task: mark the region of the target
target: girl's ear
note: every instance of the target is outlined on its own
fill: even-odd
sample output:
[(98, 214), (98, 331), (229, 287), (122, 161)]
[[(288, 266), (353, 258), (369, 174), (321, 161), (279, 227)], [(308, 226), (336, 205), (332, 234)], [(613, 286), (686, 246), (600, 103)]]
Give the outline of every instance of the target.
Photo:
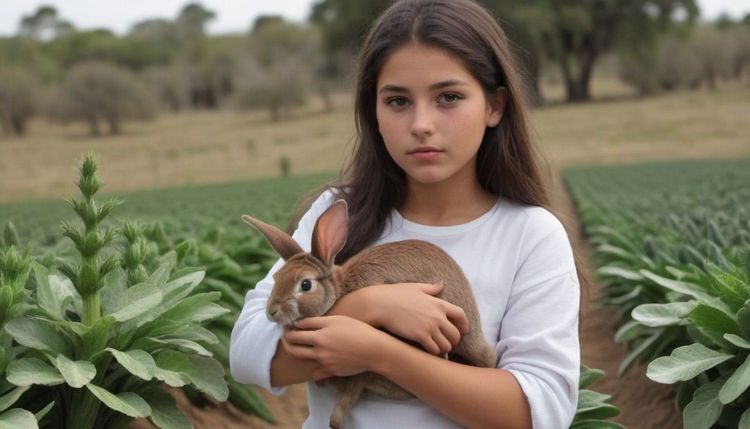
[(494, 94), (488, 96), (487, 121), (487, 127), (491, 128), (497, 126), (501, 121), (505, 108), (507, 100), (507, 90), (503, 87), (499, 87)]
[(345, 200), (337, 200), (320, 216), (316, 223), (312, 238), (312, 255), (316, 257), (330, 267), (334, 262), (336, 256), (345, 244), (348, 231), (348, 208)]
[(255, 228), (264, 235), (267, 241), (276, 252), (285, 260), (299, 253), (304, 253), (304, 251), (289, 235), (275, 227), (258, 220), (247, 215), (243, 215), (242, 220)]

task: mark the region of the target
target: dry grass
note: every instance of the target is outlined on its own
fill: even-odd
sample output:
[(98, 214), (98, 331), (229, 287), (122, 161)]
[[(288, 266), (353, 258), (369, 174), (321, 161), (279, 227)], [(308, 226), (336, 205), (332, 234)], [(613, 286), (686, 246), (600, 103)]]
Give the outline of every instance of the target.
[[(353, 119), (348, 94), (337, 98), (337, 109), (325, 115), (315, 106), (295, 112), (290, 119), (271, 124), (263, 113), (197, 112), (162, 116), (154, 122), (128, 124), (121, 136), (90, 138), (85, 127), (77, 125), (63, 126), (38, 120), (32, 123), (25, 139), (0, 138), (0, 201), (66, 197), (74, 193), (73, 179), (82, 154), (90, 150), (97, 154), (109, 192), (175, 185), (216, 182), (275, 175), (279, 172), (279, 158), (284, 155), (290, 157), (293, 173), (338, 170), (348, 151), (354, 134)], [(594, 83), (594, 93), (601, 101), (577, 105), (555, 104), (535, 110), (532, 114), (533, 124), (543, 153), (555, 171), (559, 166), (582, 163), (609, 163), (656, 159), (750, 156), (750, 88), (734, 85), (716, 92), (700, 91), (671, 94), (640, 100), (628, 93), (626, 88), (612, 81), (599, 80)], [(544, 90), (552, 98), (560, 96), (560, 89), (552, 87)]]

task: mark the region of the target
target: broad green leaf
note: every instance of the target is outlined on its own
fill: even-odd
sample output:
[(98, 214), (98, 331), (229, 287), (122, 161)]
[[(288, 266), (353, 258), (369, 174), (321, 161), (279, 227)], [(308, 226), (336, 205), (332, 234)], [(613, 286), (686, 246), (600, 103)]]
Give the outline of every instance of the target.
[(174, 387), (181, 387), (187, 385), (191, 383), (191, 379), (187, 374), (180, 372), (159, 368), (157, 366), (157, 369), (154, 374), (154, 375), (158, 380), (162, 381), (168, 385)]
[(664, 328), (658, 328), (658, 330), (642, 341), (631, 351), (628, 354), (618, 368), (618, 375), (622, 376), (648, 349), (660, 339), (663, 332), (664, 332)]
[(256, 391), (254, 386), (238, 383), (230, 378), (227, 383), (229, 388), (229, 396), (228, 401), (247, 414), (252, 414), (257, 416), (269, 423), (276, 424), (275, 418), (266, 404)]
[(669, 279), (658, 275), (647, 270), (640, 270), (640, 272), (644, 277), (665, 288), (697, 299), (698, 301), (707, 303), (727, 311), (729, 310), (726, 305), (716, 298), (709, 294), (699, 286), (691, 283)]
[(609, 421), (603, 420), (581, 420), (573, 423), (570, 427), (570, 429), (626, 429), (625, 427), (617, 423)]
[(177, 302), (191, 293), (203, 279), (205, 276), (205, 271), (200, 270), (187, 273), (166, 283), (162, 289), (166, 302), (170, 304)]
[(11, 407), (21, 396), (25, 392), (31, 387), (26, 385), (24, 386), (20, 386), (15, 388), (5, 395), (0, 398), (0, 412), (4, 411)]
[(65, 379), (68, 385), (75, 388), (81, 388), (92, 380), (96, 374), (96, 369), (92, 363), (87, 361), (73, 361), (61, 354), (55, 358), (55, 365)]
[(631, 341), (641, 335), (644, 331), (644, 326), (634, 320), (630, 320), (622, 325), (618, 330), (615, 335), (614, 340), (618, 343), (622, 343)]
[(165, 345), (171, 345), (176, 347), (182, 350), (187, 352), (191, 352), (201, 356), (208, 357), (212, 357), (213, 355), (211, 352), (201, 345), (192, 341), (176, 338), (173, 339), (169, 338), (166, 339), (150, 338), (150, 341), (160, 344)]
[(644, 325), (651, 327), (669, 326), (679, 324), (687, 314), (691, 312), (698, 304), (696, 301), (691, 301), (687, 302), (672, 302), (664, 304), (644, 304), (640, 305), (633, 310), (631, 314), (633, 319)]
[(694, 394), (693, 399), (685, 408), (683, 412), (684, 429), (709, 429), (718, 419), (724, 406), (719, 400), (719, 392), (725, 380), (723, 377), (712, 382), (704, 384), (697, 389)]
[(10, 362), (6, 370), (6, 377), (8, 382), (18, 386), (27, 386), (35, 384), (47, 385), (51, 386), (61, 384), (65, 382), (64, 378), (56, 368), (41, 360), (36, 358), (23, 358)]
[(151, 407), (151, 411), (150, 420), (158, 427), (162, 429), (192, 429), (192, 425), (190, 421), (176, 405), (175, 399), (170, 395), (165, 392), (158, 389), (153, 389), (143, 394), (144, 399), (148, 402)]
[(628, 251), (619, 247), (608, 244), (604, 244), (597, 246), (596, 253), (601, 253), (613, 255), (623, 259), (627, 261), (634, 259), (634, 255)]
[(600, 379), (604, 375), (604, 371), (598, 369), (594, 369), (583, 366), (582, 365), (580, 373), (579, 389), (586, 389)]
[(206, 328), (199, 326), (182, 326), (177, 328), (171, 333), (169, 337), (180, 338), (206, 344), (216, 344), (220, 341), (215, 334)]
[(750, 308), (747, 304), (737, 312), (737, 320), (741, 331), (744, 338), (750, 338)]
[(169, 274), (171, 270), (168, 264), (162, 264), (146, 279), (145, 283), (148, 283), (161, 289), (169, 278)]
[(733, 316), (729, 315), (725, 312), (708, 304), (701, 303), (691, 311), (688, 317), (693, 323), (702, 328), (713, 333), (714, 335), (721, 336), (726, 333), (739, 335), (741, 333), (738, 325)]
[(211, 302), (217, 300), (220, 296), (219, 292), (197, 294), (184, 299), (174, 306), (140, 328), (137, 336), (146, 336), (157, 337), (161, 335), (168, 334), (178, 327), (193, 323), (198, 323), (216, 318), (229, 312), (229, 310)]
[(750, 349), (750, 342), (749, 342), (743, 338), (737, 335), (731, 334), (724, 334), (724, 339), (725, 339), (732, 344), (739, 348), (746, 349)]
[(68, 339), (55, 327), (53, 323), (43, 319), (32, 317), (24, 317), (12, 320), (6, 324), (5, 328), (6, 332), (14, 338), (18, 343), (27, 347), (43, 351), (53, 352), (57, 354), (69, 354), (70, 345)]
[(46, 406), (35, 414), (35, 417), (38, 422), (41, 422), (42, 420), (49, 412), (54, 406), (56, 401), (52, 401)]
[(80, 302), (80, 297), (69, 279), (55, 275), (49, 275), (49, 271), (40, 264), (35, 262), (32, 266), (37, 283), (37, 303), (50, 314), (56, 318), (61, 320), (65, 318), (66, 311), (73, 302), (76, 295)]
[(175, 351), (167, 350), (162, 352), (157, 356), (156, 361), (157, 365), (161, 368), (185, 374), (189, 377), (193, 385), (199, 390), (221, 402), (226, 401), (228, 394), (228, 389), (224, 376), (224, 368), (216, 359), (190, 355)]
[(608, 395), (593, 391), (589, 390), (582, 390), (579, 392), (578, 405), (578, 411), (581, 412), (589, 411), (599, 407), (600, 406), (606, 404), (607, 400), (611, 399), (611, 395)]
[(590, 407), (586, 410), (578, 409), (575, 418), (580, 421), (583, 420), (600, 420), (607, 419), (618, 416), (620, 414), (620, 410), (616, 407), (610, 404), (605, 403)]
[(647, 377), (660, 383), (668, 384), (672, 384), (678, 381), (684, 381), (689, 380), (695, 377), (699, 374), (735, 356), (718, 352), (710, 349), (700, 344), (692, 344), (690, 345), (676, 348), (670, 356), (660, 357), (649, 363), (647, 370)]
[(121, 268), (117, 267), (107, 274), (103, 280), (104, 285), (100, 291), (102, 312), (105, 314), (110, 314), (115, 312), (122, 307), (122, 304), (125, 298), (124, 297), (128, 289), (125, 271)]
[(151, 408), (143, 398), (132, 392), (126, 392), (115, 395), (105, 389), (92, 384), (87, 384), (86, 387), (101, 401), (109, 407), (128, 416), (136, 418), (149, 416), (151, 412)]
[(605, 266), (596, 270), (597, 274), (604, 276), (608, 276), (622, 278), (631, 281), (639, 282), (643, 280), (643, 276), (636, 271), (620, 267), (614, 266)]
[(119, 322), (123, 322), (137, 317), (151, 310), (162, 302), (162, 293), (157, 285), (153, 285), (149, 282), (145, 282), (128, 288), (123, 298), (124, 300), (122, 306), (115, 312), (110, 315)]
[(750, 409), (746, 409), (743, 413), (740, 418), (738, 425), (738, 429), (750, 429)]
[(157, 371), (157, 366), (152, 356), (148, 353), (142, 350), (131, 350), (124, 352), (116, 350), (112, 348), (106, 348), (124, 368), (132, 374), (144, 380), (151, 380)]
[(750, 355), (732, 374), (722, 387), (719, 393), (719, 399), (723, 405), (729, 404), (745, 392), (750, 385)]
[(0, 414), (0, 429), (38, 429), (37, 420), (31, 412), (27, 410), (19, 408), (14, 408)]

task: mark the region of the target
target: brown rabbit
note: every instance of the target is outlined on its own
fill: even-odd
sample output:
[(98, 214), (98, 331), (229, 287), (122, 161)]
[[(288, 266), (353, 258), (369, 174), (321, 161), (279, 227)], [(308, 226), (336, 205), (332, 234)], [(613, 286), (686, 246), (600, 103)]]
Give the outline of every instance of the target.
[[(340, 266), (334, 265), (334, 259), (345, 243), (348, 223), (347, 206), (344, 200), (337, 200), (317, 219), (312, 238), (312, 251), (308, 254), (287, 234), (272, 226), (245, 215), (242, 219), (260, 231), (274, 249), (287, 263), (274, 275), (275, 283), (267, 304), (267, 317), (289, 328), (298, 319), (326, 314), (338, 298), (353, 291), (372, 285), (411, 282), (443, 284), (443, 289), (437, 297), (463, 308), (469, 322), (470, 331), (464, 335), (448, 355), (451, 360), (482, 367), (495, 367), (495, 350), (486, 342), (482, 334), (480, 319), (470, 286), (461, 269), (453, 259), (437, 246), (418, 240), (408, 240), (378, 245), (362, 251)], [(407, 399), (414, 396), (379, 374), (367, 372), (349, 377), (334, 377), (327, 380), (338, 393), (337, 403), (330, 420), (331, 427), (340, 428), (344, 418), (365, 390), (390, 399)]]

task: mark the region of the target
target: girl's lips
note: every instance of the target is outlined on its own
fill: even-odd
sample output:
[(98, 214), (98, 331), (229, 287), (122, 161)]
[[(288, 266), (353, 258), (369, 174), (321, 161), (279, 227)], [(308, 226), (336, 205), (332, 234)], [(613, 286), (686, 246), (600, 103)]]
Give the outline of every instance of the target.
[(435, 148), (431, 147), (420, 147), (420, 148), (409, 151), (408, 154), (417, 160), (428, 161), (434, 160), (440, 157), (445, 151)]

